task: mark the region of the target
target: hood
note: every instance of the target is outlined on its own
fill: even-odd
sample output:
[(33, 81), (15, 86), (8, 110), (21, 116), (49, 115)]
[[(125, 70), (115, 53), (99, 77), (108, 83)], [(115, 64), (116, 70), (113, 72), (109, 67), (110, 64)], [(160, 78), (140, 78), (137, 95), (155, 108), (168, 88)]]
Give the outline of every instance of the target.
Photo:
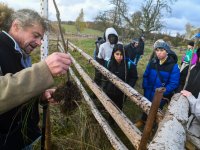
[(116, 31), (113, 27), (109, 27), (111, 28), (107, 28), (105, 32), (106, 43), (107, 42), (109, 42), (108, 37), (109, 34), (113, 34), (117, 36), (118, 38), (118, 35)]

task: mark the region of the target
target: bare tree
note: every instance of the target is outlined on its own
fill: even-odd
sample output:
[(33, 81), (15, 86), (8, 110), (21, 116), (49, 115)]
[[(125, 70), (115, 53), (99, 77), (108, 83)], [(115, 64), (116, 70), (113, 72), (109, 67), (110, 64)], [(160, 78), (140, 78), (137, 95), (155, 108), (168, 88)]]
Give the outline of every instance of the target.
[(96, 18), (95, 16), (95, 22), (97, 22), (106, 25), (106, 27), (111, 26), (113, 26), (115, 29), (119, 31), (119, 29), (123, 26), (124, 26), (125, 19), (124, 18), (122, 15), (122, 13), (127, 13), (127, 8), (125, 0), (110, 0), (110, 4), (114, 6), (113, 7), (111, 10), (104, 11), (103, 14), (101, 11), (97, 16)]
[(170, 4), (172, 4), (178, 0), (144, 0), (140, 10), (139, 10), (135, 12), (130, 16), (128, 14), (127, 4), (126, 0), (110, 0), (110, 4), (114, 5), (113, 6), (112, 10), (107, 11), (107, 21), (111, 23), (112, 23), (112, 25), (117, 27), (122, 26), (125, 28), (129, 27), (128, 28), (133, 31), (138, 33), (139, 34), (143, 33), (148, 34), (153, 31), (157, 31), (161, 30), (164, 26), (164, 24), (162, 21), (164, 14), (169, 13), (171, 13), (171, 9)]
[(143, 15), (142, 16), (142, 21), (141, 30), (142, 30), (148, 34), (149, 33), (152, 31), (158, 31), (164, 27), (163, 22), (161, 21), (163, 17), (164, 13), (171, 13), (171, 9), (170, 4), (174, 3), (177, 0), (169, 0), (171, 1), (163, 0), (145, 0), (145, 3), (142, 5), (141, 10)]
[(116, 27), (122, 26), (124, 22), (122, 14), (126, 14), (127, 12), (127, 5), (125, 1), (126, 0), (110, 0), (110, 4), (112, 4), (114, 6), (112, 10), (110, 10), (110, 16), (113, 20), (113, 25), (118, 26)]
[(95, 21), (96, 29), (97, 29), (101, 31), (105, 31), (106, 28), (110, 26), (111, 26), (111, 24), (109, 20), (110, 20), (108, 16), (108, 11), (103, 11), (105, 12), (101, 12), (95, 17)]

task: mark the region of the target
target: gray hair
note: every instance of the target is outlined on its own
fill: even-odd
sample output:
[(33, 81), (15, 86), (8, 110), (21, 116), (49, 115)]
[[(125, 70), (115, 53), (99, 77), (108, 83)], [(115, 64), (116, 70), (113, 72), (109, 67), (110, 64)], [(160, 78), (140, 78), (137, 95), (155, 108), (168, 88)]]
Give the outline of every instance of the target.
[(37, 24), (41, 25), (44, 30), (45, 31), (46, 31), (48, 26), (47, 25), (47, 20), (46, 20), (42, 17), (35, 11), (30, 9), (21, 9), (17, 11), (12, 14), (10, 18), (8, 18), (7, 27), (7, 33), (10, 30), (12, 23), (14, 20), (18, 20), (20, 24), (20, 25), (22, 28), (29, 27), (33, 26), (33, 25)]

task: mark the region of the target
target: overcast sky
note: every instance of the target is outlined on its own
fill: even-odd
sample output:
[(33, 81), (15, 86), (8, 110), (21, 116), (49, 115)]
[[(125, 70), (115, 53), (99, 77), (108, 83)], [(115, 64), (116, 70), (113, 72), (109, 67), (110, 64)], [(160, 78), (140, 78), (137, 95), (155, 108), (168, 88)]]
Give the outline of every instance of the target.
[[(179, 0), (171, 6), (172, 8), (172, 14), (165, 16), (164, 20), (166, 28), (163, 31), (168, 33), (175, 34), (178, 32), (182, 34), (185, 33), (185, 27), (186, 23), (189, 23), (195, 27), (200, 27), (200, 3), (199, 5), (200, 0)], [(70, 20), (74, 21), (76, 19), (80, 12), (81, 8), (83, 8), (85, 21), (93, 21), (98, 12), (110, 9), (109, 1), (107, 0), (56, 0), (60, 13), (61, 20), (63, 21)], [(7, 4), (11, 7), (16, 10), (23, 8), (30, 8), (40, 12), (40, 0), (0, 0), (0, 2), (3, 2)], [(130, 13), (132, 13), (140, 9), (142, 0), (127, 0)], [(49, 19), (52, 20), (56, 20), (56, 12), (53, 4), (53, 0), (49, 0)]]

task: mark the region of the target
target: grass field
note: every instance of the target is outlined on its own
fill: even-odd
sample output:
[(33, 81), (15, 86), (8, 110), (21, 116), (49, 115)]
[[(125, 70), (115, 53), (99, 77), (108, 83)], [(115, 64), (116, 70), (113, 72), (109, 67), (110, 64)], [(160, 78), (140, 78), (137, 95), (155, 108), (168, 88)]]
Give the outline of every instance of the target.
[[(89, 28), (85, 28), (82, 32), (81, 30), (81, 34), (93, 35), (102, 36), (103, 34), (103, 33), (97, 30), (94, 30)], [(77, 30), (75, 26), (73, 25), (69, 25), (65, 24), (61, 26), (65, 29), (66, 34), (67, 33), (77, 33)]]

